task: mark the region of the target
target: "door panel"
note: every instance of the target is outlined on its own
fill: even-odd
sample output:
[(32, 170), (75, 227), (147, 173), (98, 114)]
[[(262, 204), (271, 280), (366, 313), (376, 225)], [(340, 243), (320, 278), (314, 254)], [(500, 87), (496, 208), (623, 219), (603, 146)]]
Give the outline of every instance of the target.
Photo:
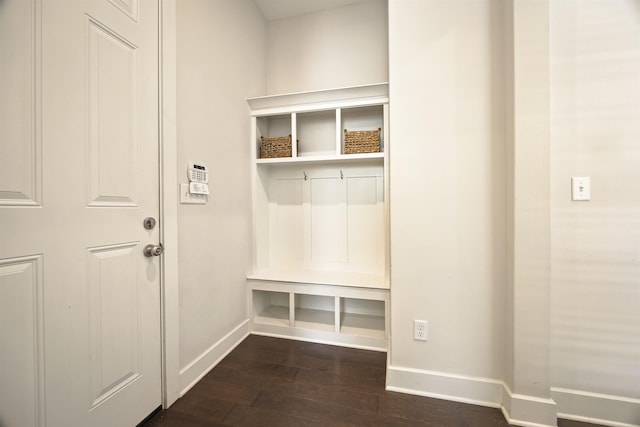
[(136, 242), (107, 247), (89, 249), (90, 305), (90, 334), (93, 338), (91, 344), (91, 352), (93, 363), (91, 374), (92, 391), (94, 399), (92, 407), (95, 407), (132, 381), (136, 380), (140, 375), (140, 363), (137, 348), (140, 332), (138, 326), (138, 301), (136, 287), (130, 286), (131, 283), (136, 283), (138, 274), (138, 254), (134, 251), (140, 247)]
[[(143, 219), (148, 216), (159, 218), (158, 152), (158, 0), (0, 0), (0, 59), (9, 66), (0, 68), (0, 88), (11, 96), (0, 96), (0, 112), (11, 111), (11, 116), (0, 115), (0, 226), (0, 320), (7, 325), (10, 317), (15, 328), (3, 328), (0, 339), (13, 345), (0, 347), (0, 426), (134, 426), (161, 403), (159, 258), (146, 258), (141, 251), (146, 244), (159, 242), (159, 228), (144, 230)], [(3, 42), (15, 36), (16, 45)]]
[(43, 286), (41, 273), (42, 263), (41, 255), (0, 261), (0, 326), (0, 340), (3, 349), (0, 355), (0, 384), (9, 386), (0, 386), (0, 426), (32, 426), (41, 425), (43, 398), (43, 372), (42, 368), (43, 352), (42, 298)]
[(38, 63), (40, 56), (39, 2), (35, 0), (9, 1), (0, 1), (0, 80), (0, 206), (20, 206), (39, 205), (41, 198), (41, 144), (39, 132), (40, 118), (37, 107), (39, 102), (39, 74)]
[(133, 44), (94, 20), (88, 17), (89, 39), (88, 57), (89, 99), (89, 145), (90, 191), (89, 206), (137, 206), (138, 177), (136, 171), (139, 146), (139, 136), (137, 126), (139, 122), (137, 115), (139, 109), (138, 68), (138, 50)]

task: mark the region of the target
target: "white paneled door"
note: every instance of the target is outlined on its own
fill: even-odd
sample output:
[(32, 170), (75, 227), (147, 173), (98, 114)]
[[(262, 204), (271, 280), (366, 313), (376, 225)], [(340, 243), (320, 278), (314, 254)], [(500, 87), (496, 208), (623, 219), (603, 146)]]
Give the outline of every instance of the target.
[(161, 404), (160, 257), (143, 255), (145, 245), (159, 243), (159, 225), (148, 231), (143, 225), (145, 217), (159, 217), (158, 50), (158, 0), (0, 0), (0, 427), (46, 426), (134, 426)]

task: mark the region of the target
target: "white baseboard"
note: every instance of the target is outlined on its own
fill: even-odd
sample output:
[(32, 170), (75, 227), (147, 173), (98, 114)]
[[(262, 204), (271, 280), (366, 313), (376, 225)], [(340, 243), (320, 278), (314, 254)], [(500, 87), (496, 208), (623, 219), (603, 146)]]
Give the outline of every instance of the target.
[(558, 407), (558, 417), (560, 418), (615, 427), (640, 427), (640, 399), (636, 399), (624, 397), (582, 391), (562, 388), (552, 387), (551, 394)]
[(483, 378), (478, 378), (409, 368), (390, 366), (387, 370), (387, 390), (472, 404), (497, 408), (501, 407), (503, 389), (503, 385), (501, 381)]
[(513, 393), (506, 384), (503, 383), (504, 391), (503, 395), (502, 410), (505, 417), (509, 424), (525, 427), (553, 427), (557, 426), (557, 406), (553, 399), (519, 394)]
[(249, 320), (247, 319), (200, 355), (186, 366), (180, 370), (179, 376), (180, 398), (185, 394), (212, 369), (230, 352), (249, 335)]
[(556, 427), (556, 406), (552, 399), (541, 399), (536, 397), (512, 394), (502, 381), (491, 379), (459, 375), (400, 367), (390, 366), (387, 371), (387, 390), (473, 404), (501, 409), (505, 417), (511, 424), (526, 427)]

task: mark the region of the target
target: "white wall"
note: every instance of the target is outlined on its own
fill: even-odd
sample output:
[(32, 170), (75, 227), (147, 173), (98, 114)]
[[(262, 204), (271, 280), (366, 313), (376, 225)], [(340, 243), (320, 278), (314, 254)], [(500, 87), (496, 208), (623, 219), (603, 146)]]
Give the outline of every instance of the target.
[[(552, 2), (551, 17), (552, 197), (552, 386), (565, 389), (575, 397), (588, 392), (636, 399), (634, 408), (622, 422), (640, 424), (640, 288), (640, 4), (634, 0), (617, 0), (579, 1), (564, 0)], [(570, 176), (590, 176), (592, 181), (592, 200), (588, 202), (571, 202), (570, 197)], [(565, 406), (559, 410), (566, 413), (573, 409)]]
[(268, 26), (267, 59), (267, 86), (268, 94), (288, 93), (359, 85), (384, 82), (388, 81), (387, 18), (387, 2), (383, 0), (369, 0), (359, 3), (301, 16), (271, 21)]
[[(391, 363), (387, 386), (467, 400), (499, 401), (501, 390), (493, 381), (503, 379), (505, 360), (505, 260), (506, 254), (505, 157), (504, 10), (500, 1), (389, 1), (390, 112), (391, 272)], [(413, 319), (429, 320), (429, 341), (425, 343), (412, 340)], [(458, 377), (469, 379), (480, 391), (469, 390)]]
[[(611, 425), (640, 425), (640, 171), (640, 24), (640, 8), (636, 1), (551, 1), (548, 13), (543, 2), (463, 1), (389, 1), (391, 152), (392, 337), (388, 387), (411, 392), (505, 406), (506, 413), (523, 415), (515, 424), (555, 425), (555, 415)], [(592, 176), (592, 202), (570, 202), (569, 177)], [(411, 340), (412, 319), (429, 319), (430, 341), (425, 344)], [(542, 68), (532, 74), (530, 62)], [(535, 7), (538, 18), (534, 19), (529, 7)]]
[[(180, 182), (186, 182), (186, 164), (190, 161), (201, 161), (210, 168), (210, 194), (207, 206), (179, 205), (180, 352), (181, 388), (186, 387), (215, 362), (221, 350), (233, 344), (247, 329), (242, 324), (247, 320), (245, 277), (250, 264), (251, 216), (249, 144), (250, 134), (249, 110), (245, 98), (265, 94), (265, 53), (266, 23), (255, 3), (249, 0), (180, 0), (177, 4), (177, 73), (178, 170)], [(229, 332), (231, 336), (219, 343)]]

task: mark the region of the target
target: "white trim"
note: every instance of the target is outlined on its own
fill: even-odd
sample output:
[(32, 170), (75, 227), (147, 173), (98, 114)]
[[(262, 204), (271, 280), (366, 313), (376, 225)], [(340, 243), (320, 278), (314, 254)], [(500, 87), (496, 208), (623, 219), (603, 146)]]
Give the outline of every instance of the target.
[(557, 409), (556, 404), (553, 399), (514, 393), (511, 391), (507, 384), (503, 383), (504, 391), (502, 405), (502, 410), (505, 417), (509, 424), (526, 427), (555, 427), (557, 424)]
[(239, 344), (249, 335), (249, 327), (251, 322), (247, 319), (197, 357), (183, 368), (179, 373), (180, 379), (180, 398), (185, 394)]
[(386, 390), (460, 402), (496, 408), (501, 407), (503, 388), (503, 382), (485, 378), (467, 376), (393, 366), (389, 366), (387, 373)]
[(422, 370), (403, 367), (389, 366), (387, 370), (387, 390), (484, 406), (501, 409), (505, 418), (510, 424), (526, 427), (556, 427), (556, 403), (551, 399), (512, 393), (507, 385), (499, 380), (433, 371)]
[(162, 376), (162, 407), (167, 408), (179, 398), (179, 293), (178, 265), (178, 228), (177, 214), (178, 204), (176, 187), (177, 175), (176, 83), (176, 0), (159, 0), (159, 107), (160, 165), (160, 240), (165, 248), (161, 263)]
[(640, 399), (563, 388), (555, 387), (551, 387), (551, 394), (558, 406), (558, 417), (565, 419), (604, 425), (615, 427), (640, 427)]
[(553, 424), (543, 424), (532, 422), (525, 421), (521, 420), (516, 420), (510, 417), (508, 411), (503, 407), (501, 407), (501, 411), (507, 422), (510, 425), (525, 427), (545, 427), (554, 426), (558, 425), (554, 422)]

